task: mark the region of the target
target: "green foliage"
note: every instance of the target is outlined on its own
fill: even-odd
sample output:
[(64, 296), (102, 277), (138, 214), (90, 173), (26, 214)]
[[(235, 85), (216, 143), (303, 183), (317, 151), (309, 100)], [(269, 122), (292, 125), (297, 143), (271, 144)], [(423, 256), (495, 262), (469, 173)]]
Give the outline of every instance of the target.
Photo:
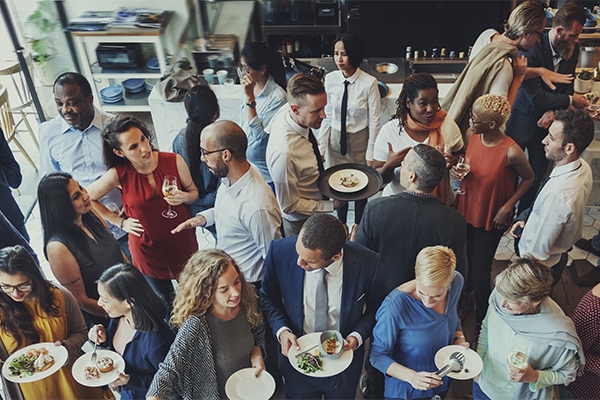
[(578, 78), (582, 80), (589, 80), (593, 78), (593, 77), (592, 73), (588, 70), (583, 70), (583, 71), (579, 73)]
[(54, 45), (55, 36), (55, 32), (59, 25), (59, 21), (55, 12), (54, 3), (50, 0), (40, 0), (37, 5), (36, 9), (27, 19), (26, 25), (31, 29), (30, 36), (25, 36), (28, 43), (33, 54), (33, 59), (42, 66), (47, 61), (56, 55), (56, 49)]

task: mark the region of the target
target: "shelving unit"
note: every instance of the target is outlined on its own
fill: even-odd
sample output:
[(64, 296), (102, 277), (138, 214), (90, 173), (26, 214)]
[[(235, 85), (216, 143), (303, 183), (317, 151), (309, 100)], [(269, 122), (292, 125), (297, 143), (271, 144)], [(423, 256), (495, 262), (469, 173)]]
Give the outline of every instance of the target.
[[(102, 102), (99, 93), (101, 89), (110, 85), (119, 84), (124, 80), (131, 78), (158, 79), (164, 75), (167, 67), (165, 48), (165, 32), (173, 14), (171, 11), (160, 29), (135, 27), (131, 28), (111, 28), (106, 31), (98, 31), (94, 32), (82, 31), (72, 32), (82, 64), (83, 73), (88, 79), (92, 87), (95, 106), (107, 112), (150, 112), (148, 101), (149, 93), (145, 91), (141, 93), (130, 93), (124, 91), (124, 99), (116, 103), (108, 104)], [(144, 66), (139, 68), (106, 70), (96, 65), (95, 54), (95, 49), (99, 43), (149, 43), (154, 45), (156, 56), (161, 70), (153, 70)]]

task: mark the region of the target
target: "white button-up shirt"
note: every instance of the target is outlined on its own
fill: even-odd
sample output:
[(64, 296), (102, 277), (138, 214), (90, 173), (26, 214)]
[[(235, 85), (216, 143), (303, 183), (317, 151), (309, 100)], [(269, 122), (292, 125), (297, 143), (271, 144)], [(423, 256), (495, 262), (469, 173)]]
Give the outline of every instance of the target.
[(298, 125), (291, 117), (289, 104), (285, 104), (276, 114), (267, 128), (267, 131), (270, 135), (266, 153), (267, 165), (273, 181), (277, 198), (283, 214), (283, 218), (289, 221), (299, 221), (304, 220), (317, 213), (333, 211), (333, 200), (322, 200), (322, 195), (318, 188), (317, 183), (319, 172), (317, 161), (313, 148), (308, 138), (309, 130)]
[(214, 208), (198, 213), (207, 219), (207, 226), (216, 224), (217, 234), (216, 247), (225, 251), (236, 261), (248, 282), (256, 282), (262, 279), (266, 255), (272, 241), (280, 238), (281, 213), (272, 190), (267, 184), (256, 167), (251, 165), (250, 170), (231, 186), (229, 179), (223, 177), (217, 192)]
[(526, 223), (519, 244), (520, 256), (532, 256), (540, 260), (550, 267), (558, 263), (562, 254), (568, 251), (576, 241), (582, 237), (583, 223), (585, 208), (590, 195), (593, 181), (591, 169), (587, 163), (580, 158), (570, 163), (554, 168), (547, 183), (543, 187), (534, 202), (532, 210)]

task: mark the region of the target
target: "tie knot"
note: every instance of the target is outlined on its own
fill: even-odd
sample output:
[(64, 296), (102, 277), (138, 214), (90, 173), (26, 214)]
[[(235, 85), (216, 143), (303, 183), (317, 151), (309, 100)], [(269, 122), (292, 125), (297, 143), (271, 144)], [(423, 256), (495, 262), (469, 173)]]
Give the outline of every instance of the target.
[(351, 83), (347, 80), (345, 80), (344, 83), (344, 84), (346, 87)]
[(328, 273), (328, 272), (325, 268), (321, 268), (320, 273), (320, 275), (321, 279), (325, 279)]

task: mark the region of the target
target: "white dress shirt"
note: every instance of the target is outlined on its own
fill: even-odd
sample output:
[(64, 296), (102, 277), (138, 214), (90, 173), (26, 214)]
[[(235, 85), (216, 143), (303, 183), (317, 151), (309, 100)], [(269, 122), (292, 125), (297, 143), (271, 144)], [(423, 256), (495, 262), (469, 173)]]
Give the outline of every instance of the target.
[(350, 82), (348, 88), (346, 126), (348, 133), (355, 133), (369, 127), (369, 139), (366, 151), (366, 159), (370, 162), (373, 158), (373, 150), (376, 138), (380, 128), (380, 106), (381, 100), (377, 83), (377, 79), (358, 68), (351, 77), (345, 78), (342, 72), (338, 70), (325, 75), (325, 87), (328, 99), (325, 109), (326, 117), (319, 131), (323, 134), (319, 139), (323, 142), (328, 141), (328, 134), (330, 126), (341, 132), (341, 106), (344, 89), (344, 81)]
[[(328, 302), (328, 329), (340, 331), (340, 319), (343, 284), (343, 253), (341, 258), (325, 268), (329, 274), (326, 275)], [(314, 326), (315, 322), (316, 287), (320, 277), (320, 268), (312, 271), (306, 271), (304, 275), (303, 296), (303, 329), (306, 334), (315, 332)], [(363, 341), (362, 337), (359, 333), (354, 331), (348, 336), (353, 336), (357, 338), (358, 342), (357, 348), (362, 345)], [(290, 329), (283, 325), (276, 334), (278, 339), (281, 332)]]
[[(382, 128), (377, 138), (374, 153), (374, 161), (386, 162), (388, 153), (388, 142), (392, 145), (393, 151), (397, 152), (407, 147), (412, 147), (421, 143), (411, 138), (401, 126), (399, 119), (393, 119), (385, 124)], [(444, 142), (452, 147), (452, 151), (457, 151), (464, 147), (462, 136), (459, 128), (452, 118), (447, 117), (441, 124), (440, 129)], [(406, 189), (400, 183), (400, 173), (401, 167), (395, 168), (392, 180), (383, 190), (383, 196), (388, 196), (402, 192)], [(422, 144), (428, 144), (428, 137)]]
[(266, 154), (267, 164), (275, 189), (277, 200), (282, 210), (283, 218), (289, 221), (299, 221), (307, 219), (313, 214), (333, 211), (333, 200), (322, 200), (322, 195), (318, 188), (317, 183), (319, 172), (317, 161), (313, 148), (308, 138), (309, 130), (298, 125), (290, 116), (291, 109), (289, 104), (284, 104), (273, 118), (266, 130), (270, 135)]
[(532, 210), (526, 223), (519, 244), (520, 256), (532, 256), (540, 260), (550, 267), (558, 263), (562, 254), (568, 251), (576, 241), (582, 237), (583, 223), (585, 208), (590, 195), (593, 181), (591, 168), (585, 161), (580, 158), (570, 163), (554, 168), (547, 183), (542, 188), (534, 202)]
[(198, 213), (206, 218), (208, 227), (216, 222), (217, 237), (216, 247), (225, 251), (236, 261), (248, 282), (256, 282), (262, 280), (264, 263), (268, 249), (272, 241), (280, 238), (281, 213), (272, 190), (267, 184), (257, 168), (252, 164), (250, 170), (231, 186), (229, 179), (223, 177), (217, 192), (214, 208)]

